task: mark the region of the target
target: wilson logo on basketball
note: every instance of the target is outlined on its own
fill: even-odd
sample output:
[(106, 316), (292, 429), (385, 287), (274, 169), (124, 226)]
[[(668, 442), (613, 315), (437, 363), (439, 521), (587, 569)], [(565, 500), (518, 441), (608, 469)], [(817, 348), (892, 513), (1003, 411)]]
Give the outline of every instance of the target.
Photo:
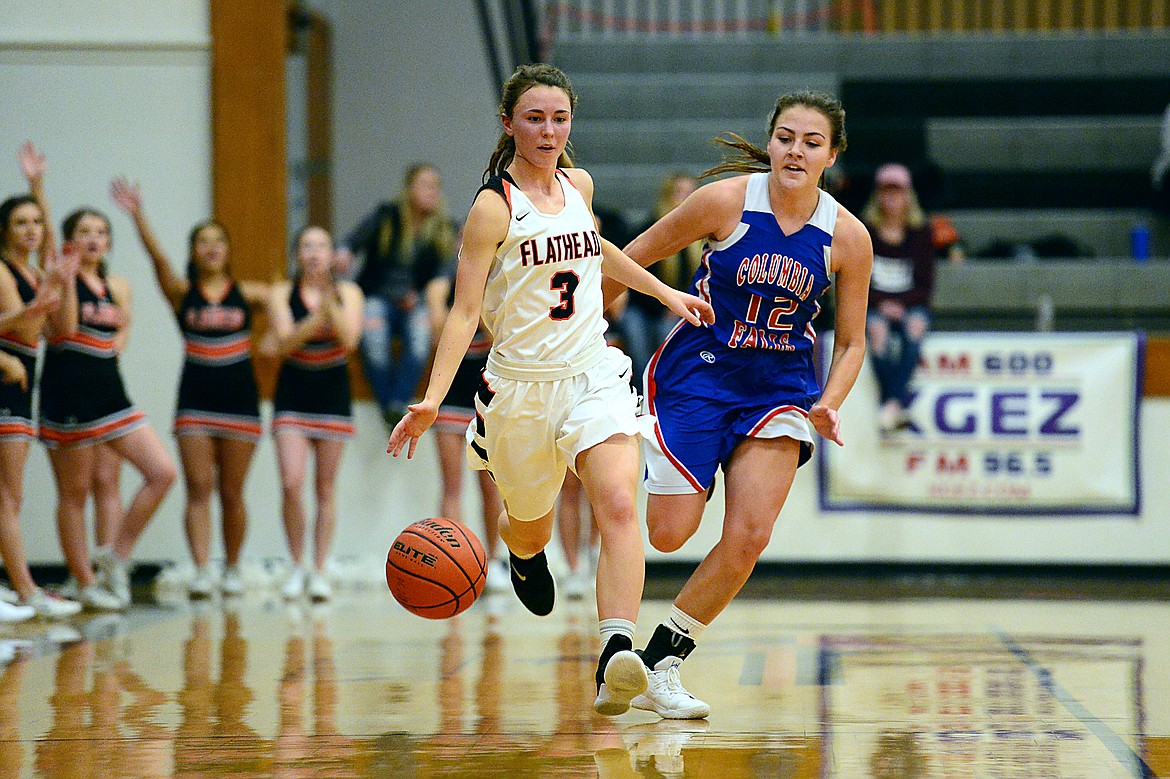
[(401, 553), (411, 560), (433, 568), (435, 567), (437, 559), (435, 555), (423, 552), (408, 545), (397, 539), (393, 544), (393, 549)]
[(418, 521), (404, 528), (393, 542), (387, 554), (386, 567), (386, 583), (397, 602), (410, 612), (429, 619), (442, 619), (454, 616), (468, 608), (485, 588), (487, 558), (481, 542), (469, 528), (452, 520), (437, 517)]
[(429, 520), (421, 521), (417, 524), (433, 531), (449, 546), (454, 549), (462, 546), (456, 534), (451, 528), (444, 524)]

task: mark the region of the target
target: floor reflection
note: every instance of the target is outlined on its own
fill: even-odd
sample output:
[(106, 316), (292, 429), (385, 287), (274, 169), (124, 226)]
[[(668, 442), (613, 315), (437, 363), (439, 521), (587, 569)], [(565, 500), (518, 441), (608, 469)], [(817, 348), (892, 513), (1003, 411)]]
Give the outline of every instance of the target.
[[(1159, 601), (894, 601), (878, 603), (743, 601), (732, 604), (683, 669), (684, 682), (713, 707), (709, 721), (669, 722), (640, 711), (607, 720), (591, 712), (598, 641), (592, 606), (566, 604), (547, 619), (533, 619), (511, 598), (485, 599), (454, 620), (428, 621), (406, 614), (380, 590), (345, 592), (325, 607), (288, 606), (258, 592), (229, 603), (137, 605), (126, 617), (81, 619), (62, 625), (26, 624), (0, 627), (0, 777), (230, 776), (555, 777), (1032, 777), (1150, 777), (1170, 775), (1170, 605)], [(645, 602), (640, 633), (666, 615), (668, 602)]]
[(995, 775), (1024, 776), (1074, 776), (1085, 766), (1093, 766), (1093, 777), (1149, 776), (1140, 753), (1144, 734), (1140, 685), (1141, 644), (1133, 639), (1089, 640), (1078, 637), (1017, 638), (995, 634), (987, 636), (831, 636), (825, 638), (825, 751), (832, 755), (830, 776), (932, 776), (973, 776), (978, 768)]

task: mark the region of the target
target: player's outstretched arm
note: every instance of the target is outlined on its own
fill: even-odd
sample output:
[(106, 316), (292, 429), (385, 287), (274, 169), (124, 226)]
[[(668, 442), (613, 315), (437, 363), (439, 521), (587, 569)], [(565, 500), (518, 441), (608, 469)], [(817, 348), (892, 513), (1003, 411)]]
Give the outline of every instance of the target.
[(712, 324), (714, 320), (714, 313), (710, 304), (698, 297), (684, 293), (667, 285), (635, 262), (608, 240), (602, 238), (602, 250), (603, 256), (602, 273), (607, 277), (613, 279), (624, 286), (649, 294), (658, 299), (674, 313), (693, 325)]
[[(648, 267), (665, 258), (673, 256), (696, 241), (727, 237), (738, 223), (745, 186), (740, 179), (727, 179), (704, 185), (688, 196), (683, 202), (644, 231), (622, 250), (639, 266)], [(616, 279), (607, 277), (603, 282), (603, 300), (607, 310), (626, 286)]]

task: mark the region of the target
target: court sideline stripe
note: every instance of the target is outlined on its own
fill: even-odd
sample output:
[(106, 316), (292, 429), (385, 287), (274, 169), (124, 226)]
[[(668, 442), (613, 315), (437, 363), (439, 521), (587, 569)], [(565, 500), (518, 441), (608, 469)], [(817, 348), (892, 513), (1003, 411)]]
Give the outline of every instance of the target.
[(1050, 671), (1039, 662), (1009, 634), (993, 627), (992, 632), (1011, 653), (1017, 657), (1033, 675), (1044, 689), (1052, 695), (1088, 730), (1093, 733), (1114, 756), (1122, 766), (1133, 766), (1135, 779), (1144, 779), (1157, 776), (1144, 759), (1127, 744), (1107, 725), (1093, 714), (1077, 699), (1056, 683)]

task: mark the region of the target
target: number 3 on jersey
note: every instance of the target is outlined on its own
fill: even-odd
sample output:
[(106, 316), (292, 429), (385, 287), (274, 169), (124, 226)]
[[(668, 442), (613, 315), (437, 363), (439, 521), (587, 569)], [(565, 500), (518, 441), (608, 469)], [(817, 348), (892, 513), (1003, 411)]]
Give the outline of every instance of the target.
[(561, 321), (570, 319), (575, 314), (575, 302), (573, 296), (576, 289), (580, 283), (580, 278), (575, 271), (563, 270), (552, 275), (550, 283), (550, 289), (560, 294), (559, 303), (549, 309), (549, 317), (554, 320)]

